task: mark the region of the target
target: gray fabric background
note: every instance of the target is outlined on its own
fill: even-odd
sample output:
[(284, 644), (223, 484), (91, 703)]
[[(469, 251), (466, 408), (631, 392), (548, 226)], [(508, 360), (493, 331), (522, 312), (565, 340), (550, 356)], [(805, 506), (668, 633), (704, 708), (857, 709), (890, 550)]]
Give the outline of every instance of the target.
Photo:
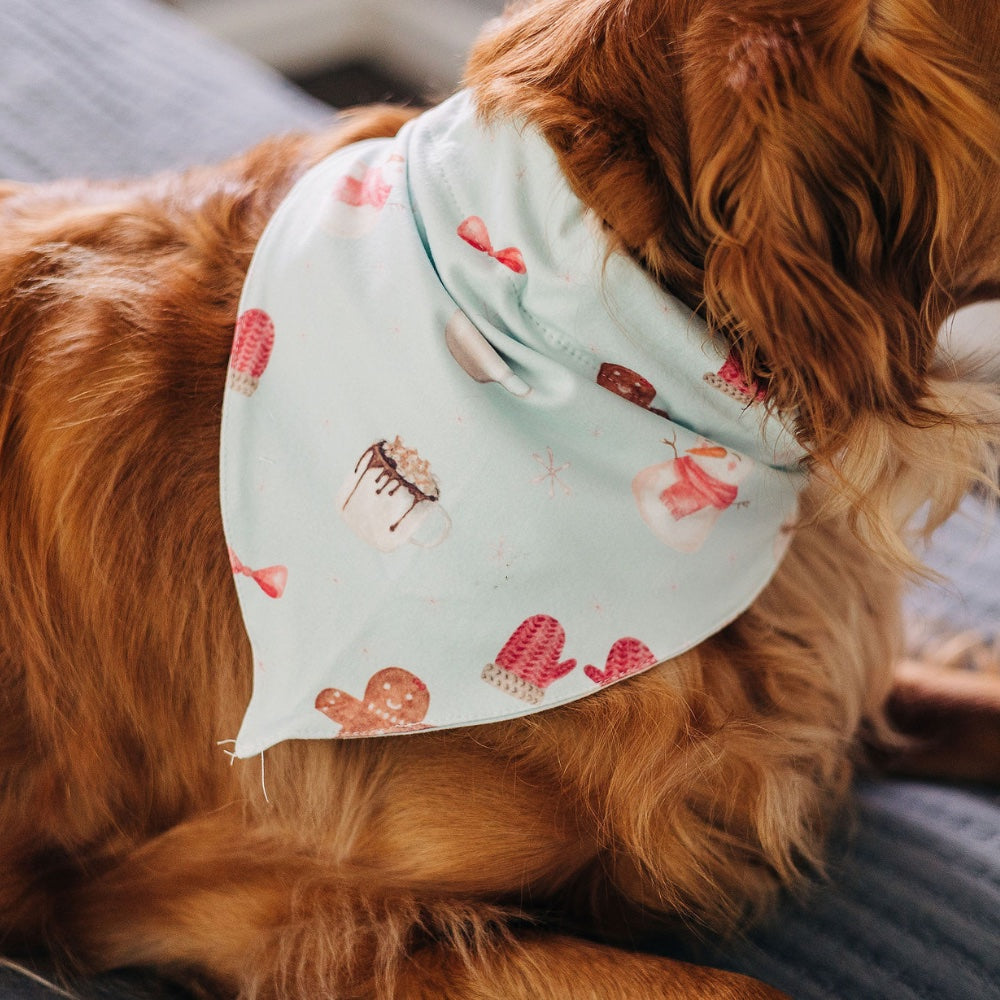
[[(204, 36), (150, 0), (0, 0), (0, 176), (32, 180), (65, 175), (106, 176), (145, 172), (223, 157), (270, 133), (323, 122), (331, 113), (268, 71)], [(737, 944), (686, 953), (751, 973), (786, 990), (797, 1000), (1000, 1000), (1000, 796), (992, 792), (896, 781), (869, 781), (858, 786), (855, 832), (835, 849), (830, 884), (815, 889), (803, 902), (787, 902), (769, 924)], [(1000, 630), (1000, 520), (971, 499), (962, 513), (940, 532), (929, 561), (951, 578), (948, 585), (921, 589), (910, 598), (911, 613), (944, 628)], [(113, 1000), (180, 996), (152, 978), (125, 975), (74, 985), (78, 995)], [(12, 971), (0, 969), (0, 999), (41, 1000), (53, 994)], [(677, 954), (668, 941), (651, 946)]]
[(201, 33), (168, 9), (147, 0), (0, 0), (0, 172), (8, 178), (34, 180), (64, 176), (123, 176), (213, 160), (227, 156), (269, 134), (317, 123), (332, 116), (329, 109), (315, 102), (274, 73)]

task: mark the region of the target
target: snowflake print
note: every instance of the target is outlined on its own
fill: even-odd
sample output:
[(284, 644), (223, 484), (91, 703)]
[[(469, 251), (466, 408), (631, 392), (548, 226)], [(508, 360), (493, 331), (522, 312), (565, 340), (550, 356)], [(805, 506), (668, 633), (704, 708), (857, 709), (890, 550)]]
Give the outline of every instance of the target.
[(490, 555), (490, 560), (497, 565), (505, 569), (510, 569), (518, 557), (518, 553), (514, 546), (512, 546), (506, 537), (501, 537), (493, 546)]
[(570, 463), (567, 462), (557, 466), (551, 447), (547, 447), (545, 456), (538, 453), (533, 453), (534, 460), (544, 469), (543, 473), (532, 480), (532, 484), (536, 485), (544, 482), (548, 482), (549, 497), (554, 498), (556, 484), (561, 488), (565, 496), (572, 496), (572, 490), (559, 477), (560, 473), (570, 468)]

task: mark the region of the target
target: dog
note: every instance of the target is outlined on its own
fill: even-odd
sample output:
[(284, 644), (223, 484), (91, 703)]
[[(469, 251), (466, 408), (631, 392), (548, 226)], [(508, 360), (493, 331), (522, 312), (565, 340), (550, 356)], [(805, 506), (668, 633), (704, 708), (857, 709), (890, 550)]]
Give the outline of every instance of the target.
[[(907, 541), (916, 515), (929, 533), (985, 473), (999, 437), (997, 393), (937, 354), (938, 329), (958, 306), (999, 296), (1000, 9), (950, 0), (536, 0), (513, 10), (476, 43), (465, 81), (480, 120), (542, 138), (603, 245), (609, 277), (626, 260), (728, 345), (728, 374), (747, 413), (785, 421), (802, 453), (806, 480), (781, 564), (746, 609), (691, 648), (577, 701), (518, 718), (376, 738), (282, 740), (232, 769), (218, 742), (238, 732), (256, 669), (233, 583), (257, 585), (223, 539), (218, 443), (241, 292), (260, 238), (298, 180), (333, 152), (410, 127), (414, 109), (359, 109), (322, 134), (277, 138), (224, 165), (122, 183), (5, 184), (0, 191), (0, 363), (2, 367), (0, 557), (8, 587), (0, 617), (2, 696), (2, 950), (12, 955), (47, 953), (75, 971), (149, 965), (218, 997), (764, 998), (781, 994), (747, 978), (614, 947), (657, 916), (669, 927), (729, 930), (766, 909), (780, 890), (822, 866), (823, 841), (846, 798), (862, 735), (891, 739), (884, 715), (900, 644), (899, 592), (915, 566)], [(489, 265), (517, 264), (467, 226), (465, 243)]]

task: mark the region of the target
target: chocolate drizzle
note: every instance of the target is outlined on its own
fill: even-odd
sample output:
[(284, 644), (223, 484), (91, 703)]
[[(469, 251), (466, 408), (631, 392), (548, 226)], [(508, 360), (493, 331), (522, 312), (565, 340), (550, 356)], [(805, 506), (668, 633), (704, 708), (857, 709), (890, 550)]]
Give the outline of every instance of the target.
[(411, 498), (410, 507), (388, 528), (391, 532), (395, 531), (405, 518), (423, 501), (436, 502), (440, 498), (436, 495), (428, 494), (402, 476), (394, 459), (385, 453), (384, 446), (388, 443), (384, 439), (369, 447), (361, 456), (354, 470), (356, 475), (367, 461), (367, 466), (359, 477), (342, 505), (342, 510), (347, 507), (364, 478), (372, 471), (376, 471), (376, 494), (394, 496), (401, 489), (407, 490)]

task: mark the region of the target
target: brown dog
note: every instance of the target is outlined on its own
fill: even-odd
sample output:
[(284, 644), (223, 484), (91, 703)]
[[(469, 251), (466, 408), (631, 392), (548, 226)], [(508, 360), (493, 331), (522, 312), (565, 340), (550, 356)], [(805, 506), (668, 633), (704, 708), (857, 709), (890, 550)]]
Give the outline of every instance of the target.
[(821, 857), (824, 835), (851, 780), (852, 750), (862, 725), (878, 729), (898, 646), (898, 592), (909, 562), (901, 525), (929, 499), (932, 525), (947, 515), (985, 464), (996, 435), (997, 398), (935, 364), (936, 331), (956, 305), (999, 293), (1000, 7), (949, 0), (539, 0), (511, 16), (476, 48), (468, 75), (484, 114), (523, 116), (550, 141), (575, 192), (606, 222), (611, 242), (729, 338), (746, 379), (768, 380), (770, 404), (792, 416), (814, 471), (801, 526), (777, 576), (748, 612), (695, 650), (573, 705), (508, 723), (388, 739), (282, 743), (267, 753), (267, 804), (256, 764), (230, 769), (215, 741), (235, 732), (250, 692), (252, 665), (233, 590), (217, 505), (220, 409), (238, 297), (255, 241), (284, 194), (306, 168), (343, 143), (396, 132), (408, 113), (381, 108), (357, 114), (329, 134), (273, 141), (224, 166), (134, 183), (3, 187), (0, 205), (0, 560), (7, 586), (0, 618), (1, 773), (0, 934), (8, 953), (46, 950), (85, 970), (144, 963), (200, 981), (213, 995), (251, 997), (768, 997), (775, 991), (742, 978), (575, 939), (516, 919), (544, 908), (614, 936), (634, 913), (724, 928), (756, 912)]

